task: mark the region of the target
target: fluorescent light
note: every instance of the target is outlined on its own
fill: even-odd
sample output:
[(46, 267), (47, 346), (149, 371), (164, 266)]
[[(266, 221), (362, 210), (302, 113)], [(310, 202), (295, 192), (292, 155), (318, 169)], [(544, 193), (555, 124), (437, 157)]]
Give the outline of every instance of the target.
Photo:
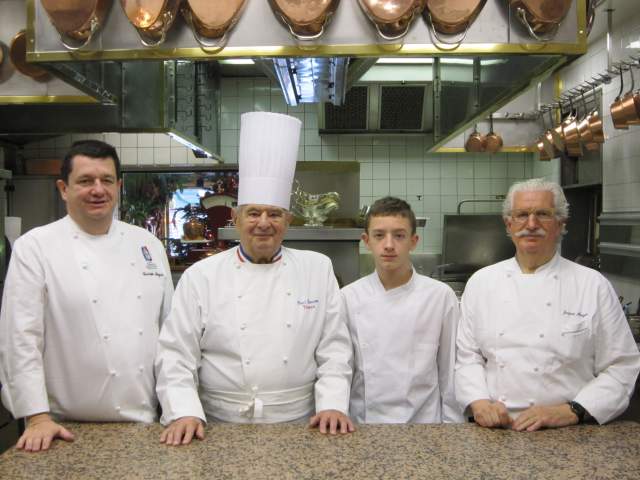
[(174, 132), (166, 132), (170, 137), (179, 143), (191, 149), (204, 155), (208, 158), (214, 158), (214, 155), (200, 146), (195, 144), (190, 140)]
[(636, 40), (631, 42), (624, 48), (635, 49), (640, 49), (640, 40)]
[(219, 61), (220, 64), (233, 65), (254, 65), (254, 61), (252, 59), (248, 58), (238, 58), (236, 59), (224, 59)]
[(379, 64), (433, 64), (433, 58), (427, 58), (405, 57), (385, 57), (383, 58), (379, 58), (376, 63)]

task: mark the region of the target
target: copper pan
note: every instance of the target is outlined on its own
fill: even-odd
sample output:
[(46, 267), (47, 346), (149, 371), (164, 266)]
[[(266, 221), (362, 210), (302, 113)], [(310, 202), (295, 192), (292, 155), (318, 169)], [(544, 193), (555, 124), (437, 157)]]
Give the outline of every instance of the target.
[(182, 7), (182, 13), (193, 32), (195, 38), (201, 46), (211, 48), (220, 48), (226, 44), (227, 35), (238, 21), (247, 2), (246, 0), (185, 0)]
[(379, 35), (386, 40), (397, 40), (405, 36), (415, 18), (421, 14), (425, 7), (426, 0), (359, 0), (360, 7), (375, 26)]
[(313, 40), (319, 38), (324, 32), (324, 30), (331, 17), (338, 7), (340, 0), (268, 0), (274, 12), (289, 29), (292, 35), (299, 40)]
[(47, 13), (51, 22), (59, 34), (61, 43), (69, 50), (77, 50), (86, 46), (91, 40), (103, 23), (112, 5), (112, 0), (41, 0), (42, 6)]
[(584, 96), (584, 91), (580, 90), (584, 111), (585, 112), (583, 117), (578, 123), (578, 130), (580, 141), (588, 150), (596, 150), (600, 147), (594, 140), (593, 131), (592, 133), (590, 118), (591, 112), (588, 111), (586, 100)]
[(635, 81), (633, 73), (633, 66), (629, 64), (629, 68), (631, 79), (631, 85), (630, 89), (622, 100), (622, 108), (624, 116), (624, 119), (627, 125), (636, 125), (640, 124), (640, 117), (636, 108), (636, 100), (637, 92), (634, 92), (635, 86)]
[(158, 46), (164, 42), (167, 33), (176, 18), (181, 0), (120, 0), (121, 5), (127, 17), (136, 29), (143, 45), (150, 47), (154, 47)]
[(547, 151), (544, 143), (542, 139), (541, 137), (536, 143), (536, 147), (535, 147), (539, 154), (539, 159), (542, 161), (548, 161), (552, 158), (551, 157)]
[(614, 101), (610, 106), (611, 117), (614, 125), (614, 129), (628, 129), (628, 126), (626, 122), (623, 108), (622, 93), (624, 88), (623, 69), (621, 68), (619, 69), (620, 79), (620, 90), (617, 97)]
[(9, 57), (16, 70), (25, 75), (39, 81), (42, 81), (48, 78), (48, 72), (40, 66), (26, 61), (26, 43), (27, 43), (25, 30), (22, 30), (13, 37), (10, 47)]
[(470, 135), (465, 143), (465, 150), (468, 152), (484, 152), (486, 147), (486, 137), (477, 131), (477, 125), (475, 125), (474, 130)]
[(578, 125), (577, 118), (574, 112), (572, 100), (570, 99), (571, 102), (569, 115), (563, 123), (563, 129), (566, 151), (569, 156), (582, 156), (583, 154), (582, 147), (578, 130)]
[[(449, 44), (460, 44), (465, 38), (469, 28), (486, 3), (486, 0), (428, 0), (424, 14), (432, 34), (440, 43)], [(463, 34), (455, 41), (440, 38), (439, 33), (448, 35)]]
[(501, 150), (503, 146), (503, 141), (502, 137), (494, 132), (493, 119), (492, 115), (490, 115), (490, 131), (486, 136), (486, 140), (485, 151), (491, 153), (495, 153)]
[(554, 38), (558, 31), (560, 24), (567, 14), (572, 4), (572, 0), (509, 0), (509, 6), (527, 29), (532, 37), (539, 41), (548, 41)]

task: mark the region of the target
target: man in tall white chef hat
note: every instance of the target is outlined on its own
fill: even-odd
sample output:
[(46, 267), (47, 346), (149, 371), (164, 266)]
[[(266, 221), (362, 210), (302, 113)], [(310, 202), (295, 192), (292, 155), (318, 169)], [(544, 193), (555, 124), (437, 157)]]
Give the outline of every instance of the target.
[(171, 312), (161, 331), (156, 366), (158, 395), (162, 408), (161, 423), (168, 426), (161, 435), (161, 441), (170, 445), (188, 444), (194, 436), (203, 438), (205, 420), (246, 423), (272, 423), (310, 420), (322, 433), (351, 432), (355, 428), (347, 416), (351, 376), (352, 347), (346, 325), (341, 316), (339, 290), (329, 258), (316, 252), (288, 249), (281, 245), (291, 219), (289, 211), (290, 195), (298, 150), (301, 122), (293, 117), (274, 113), (253, 112), (242, 115), (239, 157), (240, 178), (238, 207), (233, 214), (241, 245), (198, 262), (185, 271), (177, 287)]
[(57, 186), (67, 208), (68, 215), (58, 221), (31, 230), (15, 241), (4, 289), (0, 319), (0, 379), (3, 403), (15, 418), (26, 418), (26, 429), (16, 446), (32, 452), (48, 449), (54, 437), (73, 441), (73, 434), (57, 422), (61, 420), (94, 421), (135, 421), (152, 422), (158, 417), (153, 366), (160, 324), (169, 310), (173, 286), (164, 246), (155, 236), (145, 230), (114, 219), (121, 180), (119, 157), (112, 146), (98, 140), (84, 140), (74, 144), (64, 158)]
[(479, 425), (487, 427), (510, 427), (520, 432), (571, 425), (592, 419), (602, 424), (621, 414), (628, 405), (640, 368), (640, 355), (616, 295), (609, 281), (597, 271), (582, 266), (561, 257), (558, 248), (569, 215), (568, 204), (561, 187), (556, 183), (539, 178), (513, 184), (503, 204), (503, 216), (508, 232), (516, 247), (515, 257), (482, 269), (472, 276), (466, 286), (462, 301), (462, 318), (458, 331), (455, 394), (462, 407), (467, 409)]

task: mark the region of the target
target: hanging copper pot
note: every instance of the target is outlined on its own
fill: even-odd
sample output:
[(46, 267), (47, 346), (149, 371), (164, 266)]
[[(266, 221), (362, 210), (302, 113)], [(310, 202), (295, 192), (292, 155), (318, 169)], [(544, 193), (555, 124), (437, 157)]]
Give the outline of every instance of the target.
[(268, 0), (276, 16), (287, 26), (294, 37), (300, 40), (312, 40), (318, 38), (322, 35), (327, 24), (339, 5), (340, 0)]
[(543, 141), (541, 137), (536, 143), (535, 147), (539, 154), (539, 159), (542, 161), (548, 161), (552, 158), (547, 151), (547, 150)]
[(619, 69), (620, 79), (620, 90), (615, 100), (610, 106), (611, 117), (614, 125), (614, 129), (628, 129), (623, 108), (622, 93), (624, 88), (623, 70), (621, 66)]
[(421, 14), (425, 7), (426, 0), (359, 0), (360, 7), (375, 26), (379, 35), (386, 40), (397, 40), (405, 36), (415, 18)]
[(570, 111), (567, 118), (563, 123), (563, 129), (566, 151), (568, 155), (578, 157), (583, 155), (582, 147), (578, 130), (577, 119), (573, 107), (572, 99), (570, 99), (571, 104), (570, 107)]
[(77, 50), (86, 46), (102, 25), (112, 5), (112, 0), (41, 0), (42, 6), (47, 13), (51, 22), (59, 34), (61, 43), (69, 50)]
[(532, 37), (539, 41), (549, 41), (555, 36), (561, 23), (567, 14), (572, 4), (572, 0), (509, 0), (509, 6), (527, 29)]
[[(438, 42), (446, 44), (460, 44), (466, 36), (469, 27), (485, 5), (486, 0), (428, 0), (423, 14), (430, 28), (432, 34)], [(463, 34), (458, 40), (453, 41), (440, 37), (439, 33), (448, 35)]]
[(477, 125), (474, 125), (474, 129), (473, 131), (465, 143), (465, 150), (468, 152), (484, 152), (486, 147), (486, 137), (477, 131)]
[(624, 116), (624, 120), (627, 125), (635, 125), (640, 124), (640, 117), (636, 108), (636, 104), (635, 97), (637, 96), (637, 92), (634, 91), (635, 87), (635, 81), (633, 73), (633, 68), (630, 64), (629, 69), (631, 80), (631, 86), (629, 91), (627, 92), (622, 100), (622, 111)]
[(246, 0), (185, 0), (182, 7), (182, 12), (184, 17), (191, 28), (195, 38), (203, 47), (214, 48), (220, 48), (225, 44), (227, 35), (236, 24), (241, 16), (244, 7), (247, 3)]
[(164, 42), (167, 33), (176, 18), (181, 0), (120, 0), (121, 5), (127, 17), (136, 29), (143, 45), (150, 47), (156, 47)]
[(592, 133), (593, 137), (593, 141), (598, 144), (604, 144), (605, 140), (603, 128), (603, 123), (597, 111), (593, 111), (589, 116), (590, 129)]
[(485, 151), (491, 153), (495, 153), (501, 150), (503, 146), (503, 141), (502, 137), (494, 132), (493, 123), (493, 117), (494, 116), (490, 115), (490, 129), (489, 133), (485, 137), (486, 144), (485, 145)]
[(25, 30), (22, 30), (13, 37), (10, 47), (9, 57), (13, 65), (19, 72), (36, 80), (41, 81), (47, 79), (49, 75), (47, 71), (36, 64), (27, 62), (26, 59), (26, 34)]

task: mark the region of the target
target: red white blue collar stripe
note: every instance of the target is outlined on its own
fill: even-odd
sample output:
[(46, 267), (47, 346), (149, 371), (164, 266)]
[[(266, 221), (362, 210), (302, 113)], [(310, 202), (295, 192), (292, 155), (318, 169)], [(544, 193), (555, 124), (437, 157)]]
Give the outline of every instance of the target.
[[(239, 261), (243, 263), (249, 262), (250, 263), (254, 263), (253, 259), (245, 252), (241, 245), (240, 245), (236, 251), (237, 255)], [(278, 261), (282, 258), (282, 247), (280, 247), (271, 259), (269, 263), (274, 263)]]

